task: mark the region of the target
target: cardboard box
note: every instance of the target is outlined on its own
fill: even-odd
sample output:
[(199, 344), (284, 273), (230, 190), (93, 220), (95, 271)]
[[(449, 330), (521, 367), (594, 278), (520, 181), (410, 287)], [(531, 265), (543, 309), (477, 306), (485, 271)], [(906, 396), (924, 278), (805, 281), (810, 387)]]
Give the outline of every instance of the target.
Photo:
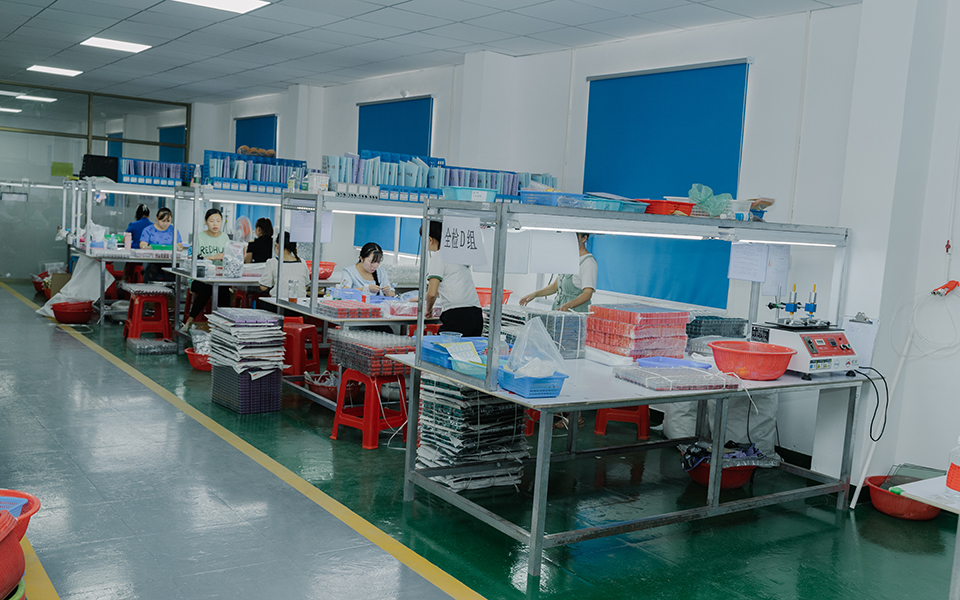
[(51, 289), (51, 297), (55, 296), (61, 289), (71, 278), (71, 274), (65, 273), (53, 273), (51, 276), (50, 291)]

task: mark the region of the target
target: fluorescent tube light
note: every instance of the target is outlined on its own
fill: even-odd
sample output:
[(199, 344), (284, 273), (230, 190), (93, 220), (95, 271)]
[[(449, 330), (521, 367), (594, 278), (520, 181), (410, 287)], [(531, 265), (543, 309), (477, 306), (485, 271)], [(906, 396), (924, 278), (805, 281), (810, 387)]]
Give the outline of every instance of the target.
[(380, 216), (392, 217), (422, 219), (422, 215), (414, 215), (406, 214), (390, 213), (367, 211), (339, 210), (332, 210), (331, 212), (338, 214), (352, 214), (357, 215)]
[(593, 230), (578, 228), (535, 227), (531, 226), (523, 226), (519, 230), (548, 231), (567, 232), (597, 234), (604, 234), (619, 235), (639, 237), (648, 237), (674, 239), (699, 240), (705, 239), (701, 235), (689, 235), (667, 234), (639, 232), (632, 232), (605, 230)]
[(174, 193), (167, 193), (163, 192), (157, 193), (146, 193), (132, 192), (129, 190), (115, 190), (103, 188), (96, 188), (96, 191), (104, 193), (127, 195), (141, 195), (171, 198), (175, 197)]
[(138, 53), (152, 47), (149, 45), (126, 42), (104, 38), (92, 37), (80, 43), (80, 45), (95, 47), (134, 53)]
[(22, 92), (15, 92), (4, 90), (0, 90), (0, 96), (9, 96), (14, 97), (22, 95)]
[(762, 244), (785, 245), (802, 246), (825, 247), (836, 247), (836, 244), (803, 242), (781, 241), (753, 240), (739, 240), (739, 243), (753, 243)]
[(20, 95), (15, 98), (19, 100), (24, 100), (42, 102), (47, 103), (54, 102), (57, 100), (54, 98), (42, 97), (36, 96), (24, 95)]
[(25, 70), (31, 71), (64, 76), (73, 77), (82, 73), (82, 71), (66, 69), (37, 65), (33, 65)]
[(246, 13), (269, 4), (270, 3), (262, 0), (174, 0), (174, 1), (183, 3), (242, 14)]
[(0, 107), (0, 112), (9, 113), (20, 113), (21, 109), (1, 108)]

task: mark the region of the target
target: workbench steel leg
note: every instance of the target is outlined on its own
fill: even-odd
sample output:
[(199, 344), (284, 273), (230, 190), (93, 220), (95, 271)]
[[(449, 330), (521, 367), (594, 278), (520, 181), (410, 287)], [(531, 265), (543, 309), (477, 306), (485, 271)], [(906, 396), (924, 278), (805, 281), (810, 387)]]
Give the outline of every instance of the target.
[(848, 504), (849, 490), (852, 470), (853, 450), (853, 436), (855, 421), (857, 401), (859, 396), (860, 386), (849, 387), (848, 402), (843, 446), (841, 458), (840, 480), (843, 484), (843, 490), (838, 494), (837, 509), (842, 511)]
[(576, 411), (568, 413), (569, 417), (567, 424), (567, 436), (566, 447), (568, 453), (575, 453), (577, 450), (577, 441), (579, 425), (580, 411)]
[(729, 401), (729, 397), (723, 397), (716, 400), (714, 427), (712, 434), (712, 449), (708, 487), (707, 504), (714, 509), (719, 506), (719, 500), (724, 440), (726, 433), (726, 425)]
[(182, 278), (178, 275), (174, 275), (174, 316), (173, 329), (174, 333), (173, 337), (177, 340), (177, 347), (178, 355), (180, 352), (180, 348), (181, 336), (178, 334), (183, 320), (180, 313), (181, 281)]
[(421, 373), (419, 369), (412, 369), (411, 375), (408, 379), (407, 408), (407, 426), (403, 501), (412, 502), (415, 496), (415, 485), (410, 477), (416, 468), (416, 459), (418, 435), (417, 427), (419, 414), (419, 404)]
[(707, 413), (708, 409), (708, 401), (704, 399), (705, 400), (694, 401), (698, 404), (697, 409), (695, 436), (699, 439), (705, 439), (708, 429)]
[(106, 269), (104, 259), (98, 260), (100, 267), (100, 303), (98, 324), (102, 326), (104, 323), (105, 314), (106, 310), (105, 305), (105, 294), (106, 290), (105, 285), (105, 277)]
[(552, 424), (555, 413), (545, 410), (541, 410), (541, 424), (538, 435), (533, 508), (531, 520), (528, 565), (528, 576), (539, 577), (541, 573), (541, 569), (549, 477), (550, 463), (552, 447)]
[[(955, 547), (951, 580), (948, 597), (949, 600), (960, 600), (960, 548)], [(960, 540), (960, 520), (958, 520), (957, 539)]]

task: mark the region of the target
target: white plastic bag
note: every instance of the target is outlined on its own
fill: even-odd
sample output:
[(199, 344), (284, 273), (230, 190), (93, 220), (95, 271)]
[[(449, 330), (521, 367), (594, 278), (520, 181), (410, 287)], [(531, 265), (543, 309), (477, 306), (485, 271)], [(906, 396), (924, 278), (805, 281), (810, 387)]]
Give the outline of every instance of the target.
[(224, 277), (235, 278), (243, 276), (244, 254), (246, 243), (230, 241), (226, 244), (223, 255), (222, 267), (223, 267), (222, 273)]
[(564, 362), (554, 342), (547, 332), (541, 320), (537, 319), (532, 319), (525, 324), (515, 342), (506, 368), (518, 376), (525, 377), (550, 377), (556, 372), (567, 374), (564, 366)]

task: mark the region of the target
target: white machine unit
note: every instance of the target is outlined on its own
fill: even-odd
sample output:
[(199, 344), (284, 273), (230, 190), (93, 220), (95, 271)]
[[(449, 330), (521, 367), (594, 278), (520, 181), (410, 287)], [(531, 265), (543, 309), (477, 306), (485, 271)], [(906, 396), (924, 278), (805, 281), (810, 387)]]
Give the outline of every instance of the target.
[(774, 324), (758, 324), (751, 326), (751, 339), (755, 341), (774, 344), (798, 350), (791, 359), (787, 369), (803, 374), (805, 379), (814, 374), (821, 374), (852, 371), (860, 365), (857, 354), (841, 329), (820, 327), (792, 328)]

